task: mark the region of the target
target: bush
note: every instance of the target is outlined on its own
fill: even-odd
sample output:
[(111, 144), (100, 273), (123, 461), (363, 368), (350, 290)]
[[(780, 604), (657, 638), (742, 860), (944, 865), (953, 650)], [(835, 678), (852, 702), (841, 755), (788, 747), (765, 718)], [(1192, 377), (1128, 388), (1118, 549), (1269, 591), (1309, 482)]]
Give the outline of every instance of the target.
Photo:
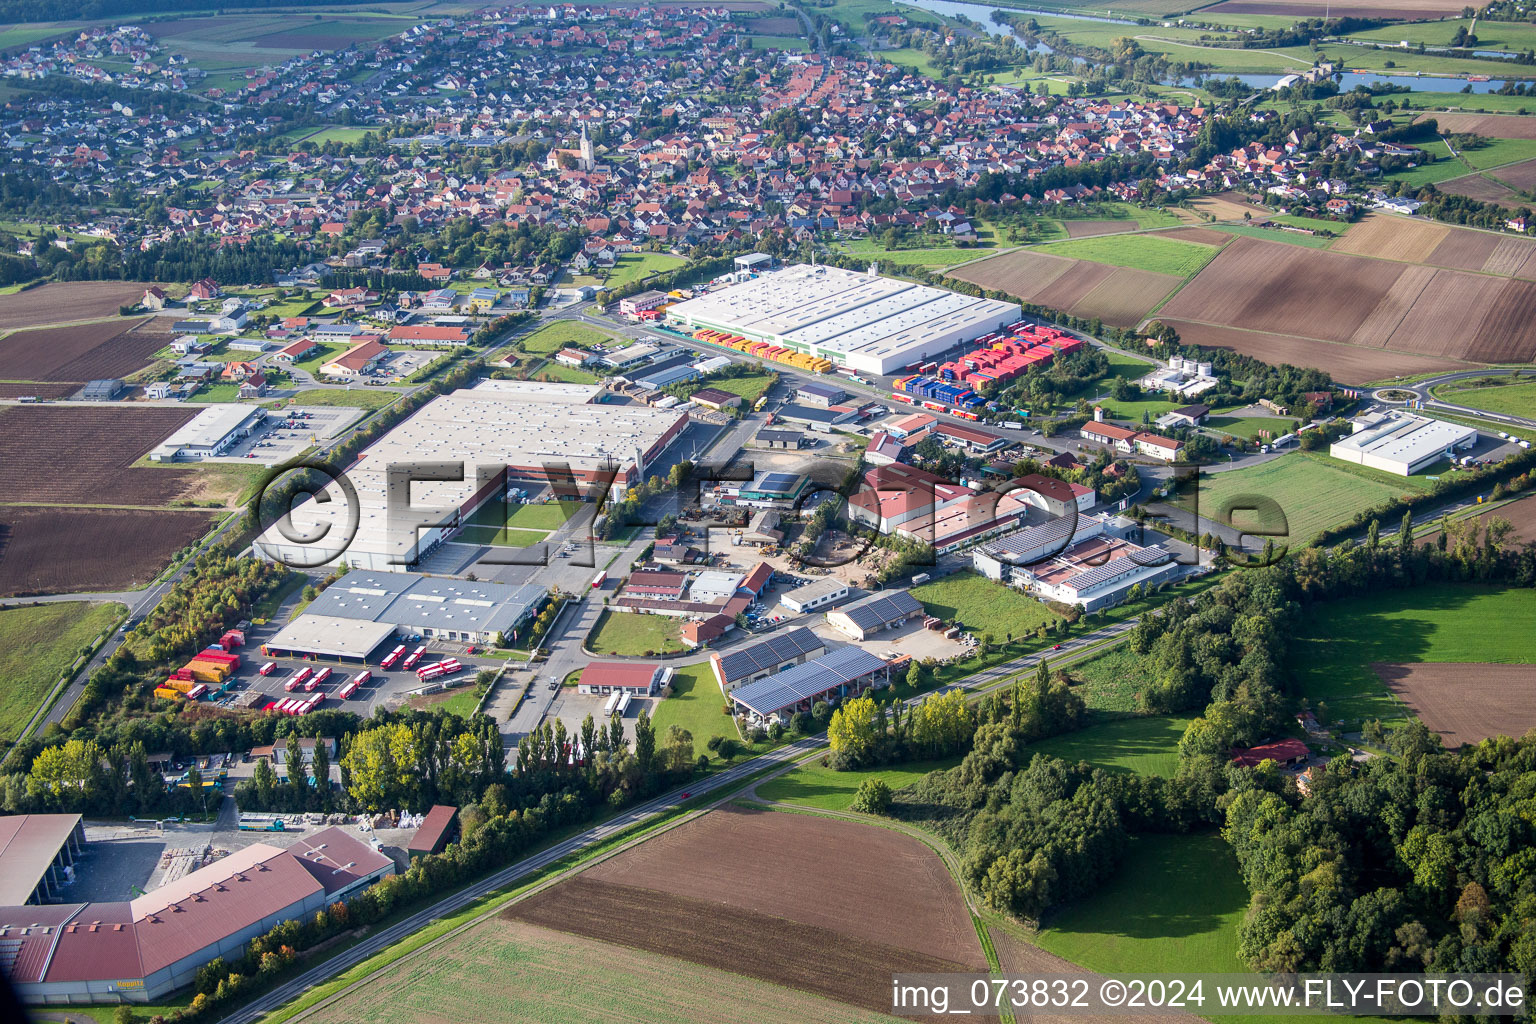
[(891, 803), (892, 792), (888, 784), (882, 779), (873, 778), (863, 780), (859, 786), (854, 799), (850, 805), (850, 809), (857, 812), (873, 814), (884, 814)]

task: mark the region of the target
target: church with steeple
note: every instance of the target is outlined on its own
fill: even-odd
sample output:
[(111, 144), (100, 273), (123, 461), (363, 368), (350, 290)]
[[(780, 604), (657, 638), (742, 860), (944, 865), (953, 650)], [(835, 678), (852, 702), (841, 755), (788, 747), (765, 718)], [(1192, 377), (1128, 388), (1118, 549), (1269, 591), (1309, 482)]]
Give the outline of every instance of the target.
[(585, 126), (582, 127), (578, 149), (555, 148), (551, 150), (546, 158), (546, 170), (561, 170), (563, 156), (568, 156), (575, 161), (576, 169), (589, 172), (595, 169), (596, 165), (594, 147), (588, 136)]

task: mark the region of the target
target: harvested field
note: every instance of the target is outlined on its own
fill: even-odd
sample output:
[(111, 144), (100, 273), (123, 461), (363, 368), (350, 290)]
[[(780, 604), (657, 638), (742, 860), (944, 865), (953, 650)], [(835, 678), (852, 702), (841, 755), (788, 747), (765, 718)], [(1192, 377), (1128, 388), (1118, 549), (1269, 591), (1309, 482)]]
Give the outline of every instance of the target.
[(1511, 208), (1528, 205), (1529, 201), (1503, 183), (1483, 174), (1473, 174), (1437, 183), (1436, 188), (1441, 191)]
[(1426, 287), (1438, 272), (1435, 268), (1424, 266), (1411, 266), (1406, 268), (1388, 292), (1370, 313), (1349, 341), (1350, 344), (1376, 348), (1385, 347)]
[(1482, 664), (1426, 662), (1406, 664), (1373, 663), (1372, 667), (1385, 685), (1431, 730), (1440, 735), (1445, 746), (1451, 748), (1499, 735), (1519, 737), (1536, 727), (1536, 665)]
[(1251, 214), (1255, 222), (1269, 219), (1270, 211), (1260, 206), (1256, 206), (1248, 202), (1245, 197), (1232, 193), (1220, 193), (1192, 200), (1190, 205), (1197, 211), (1213, 216), (1217, 221), (1243, 221), (1245, 213)]
[(1097, 263), (1078, 261), (1067, 272), (1039, 291), (1035, 298), (1030, 300), (1055, 309), (1069, 310), (1116, 272), (1116, 268)]
[(1244, 328), (1342, 342), (1348, 341), (1400, 276), (1403, 267), (1385, 261), (1345, 256), (1239, 236), (1165, 306), (1162, 312), (1171, 318), (1196, 320)]
[[(1028, 942), (999, 926), (992, 925), (988, 931), (1004, 975), (1021, 977), (1043, 975), (1081, 975), (1095, 979), (1103, 977)], [(1175, 1014), (1170, 1011), (1156, 1016), (1118, 1015), (1095, 1015), (1032, 1013), (1026, 1018), (1030, 1024), (1155, 1024), (1157, 1020), (1180, 1019), (1195, 1021), (1199, 1019), (1189, 1014)]]
[(1500, 167), (1492, 173), (1500, 180), (1516, 189), (1527, 192), (1536, 191), (1536, 158)]
[(1526, 240), (1514, 238), (1495, 239), (1496, 244), (1481, 268), (1483, 272), (1511, 276), (1525, 276), (1521, 272), (1536, 254), (1536, 245)]
[(953, 272), (950, 276), (973, 283), (983, 288), (1007, 292), (1027, 301), (1037, 301), (1036, 296), (1053, 282), (1074, 267), (1074, 261), (1023, 250), (967, 265)]
[(1430, 356), (1466, 357), (1469, 338), (1485, 338), (1490, 333), (1482, 327), (1488, 313), (1506, 288), (1524, 284), (1490, 276), (1447, 270), (1433, 270), (1432, 276), (1396, 330), (1391, 334), (1389, 344), (1392, 349)]
[[(1512, 547), (1530, 541), (1536, 541), (1536, 494), (1485, 512), (1476, 517), (1481, 522), (1491, 516), (1501, 517), (1509, 521), (1513, 527), (1506, 543)], [(1440, 531), (1437, 529), (1418, 536), (1415, 541), (1420, 544), (1435, 543)]]
[(1088, 237), (1132, 231), (1138, 226), (1134, 220), (1127, 219), (1123, 220), (1063, 220), (1063, 224), (1071, 238)]
[(1451, 231), (1451, 226), (1441, 223), (1370, 212), (1330, 248), (1333, 252), (1369, 256), (1412, 263), (1423, 263)]
[[(540, 1021), (549, 1024), (684, 1024), (704, 1020), (735, 1024), (800, 1024), (812, 1020), (829, 1024), (873, 1024), (889, 1017), (751, 979), (639, 950), (600, 942), (521, 922), (493, 919), (461, 932), (439, 947), (401, 963), (313, 1012), (315, 1024), (391, 1024), (403, 1020), (431, 1024), (470, 1021)], [(603, 980), (601, 984), (573, 984), (573, 964), (588, 978)]]
[(174, 552), (196, 541), (210, 528), (212, 517), (208, 512), (191, 511), (49, 508), (26, 506), (0, 506), (0, 596), (130, 590), (147, 584), (163, 569)]
[(0, 493), (9, 502), (144, 506), (159, 506), (186, 495), (197, 485), (198, 470), (151, 467), (129, 468), (177, 428), (191, 419), (197, 410), (192, 408), (102, 406), (90, 407), (10, 406), (0, 411)]
[(1523, 280), (1508, 280), (1482, 320), (1481, 329), (1467, 340), (1471, 341), (1464, 354), (1466, 358), (1477, 361), (1506, 363), (1536, 361), (1536, 318), (1530, 314), (1536, 307), (1536, 283)]
[(756, 34), (780, 36), (800, 36), (804, 30), (802, 24), (797, 18), (789, 17), (767, 17), (750, 19), (742, 23), (744, 30), (749, 30)]
[(1436, 19), (1456, 16), (1463, 8), (1447, 0), (1356, 0), (1352, 3), (1330, 4), (1323, 0), (1229, 0), (1202, 10), (1214, 14), (1246, 14), (1269, 15), (1303, 18), (1320, 17), (1399, 18), (1403, 20)]
[(1536, 139), (1536, 117), (1518, 115), (1451, 112), (1437, 111), (1419, 115), (1415, 122), (1431, 118), (1435, 120), (1442, 134), (1473, 133), (1493, 138), (1514, 139)]
[(113, 316), (121, 306), (137, 302), (149, 285), (143, 282), (91, 281), (86, 282), (52, 283), (10, 295), (0, 296), (0, 330)]
[(167, 334), (142, 328), (150, 321), (114, 319), (89, 324), (19, 330), (0, 339), (0, 379), (85, 382), (94, 379), (124, 376), (148, 364), (150, 356), (168, 342)]
[(1452, 229), (1445, 238), (1423, 261), (1428, 264), (1455, 269), (1511, 274), (1512, 270), (1501, 271), (1493, 269), (1487, 265), (1495, 250), (1502, 245), (1503, 240), (1491, 233), (1458, 229)]
[[(499, 916), (678, 958), (819, 995), (878, 1012), (890, 1007), (891, 973), (938, 973), (967, 970), (965, 965), (877, 942), (850, 942), (842, 932), (799, 923), (761, 913), (725, 908), (719, 903), (604, 882), (581, 875), (509, 907)], [(891, 899), (889, 888), (881, 901), (899, 913), (899, 901)], [(794, 906), (815, 900), (784, 900)], [(672, 872), (687, 866), (671, 864)]]
[(1159, 232), (1160, 235), (1181, 240), (1220, 247), (1224, 245), (1231, 240), (1232, 236), (1224, 232), (1215, 229), (1195, 227), (1184, 227), (1166, 231)]
[[(583, 878), (722, 904), (751, 913), (791, 917), (797, 923), (839, 932), (847, 939), (898, 946), (928, 956), (985, 970), (985, 963), (961, 892), (938, 857), (927, 846), (908, 836), (873, 826), (806, 815), (722, 807), (583, 872)], [(817, 899), (787, 902), (781, 897), (813, 874), (817, 879)], [(886, 898), (892, 890), (904, 894), (899, 904)]]
[(1120, 327), (1134, 327), (1160, 302), (1183, 282), (1179, 277), (1120, 267), (1085, 295), (1069, 310), (1076, 316), (1100, 319), (1109, 324)]
[(1172, 319), (1160, 313), (1158, 319), (1173, 326), (1186, 344), (1225, 348), (1274, 364), (1285, 363), (1324, 370), (1341, 383), (1358, 385), (1396, 375), (1407, 375), (1442, 370), (1467, 369), (1467, 364), (1458, 360), (1418, 356), (1259, 331), (1249, 331)]

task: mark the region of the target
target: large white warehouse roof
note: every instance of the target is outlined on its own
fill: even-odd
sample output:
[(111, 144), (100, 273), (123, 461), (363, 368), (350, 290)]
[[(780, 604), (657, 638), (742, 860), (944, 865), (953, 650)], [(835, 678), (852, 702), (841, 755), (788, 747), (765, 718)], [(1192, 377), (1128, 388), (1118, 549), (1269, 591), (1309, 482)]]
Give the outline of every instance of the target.
[(1361, 416), (1353, 421), (1354, 433), (1331, 444), (1330, 455), (1347, 461), (1406, 476), (1432, 464), (1454, 449), (1470, 447), (1476, 442), (1478, 431), (1474, 428), (1395, 410)]

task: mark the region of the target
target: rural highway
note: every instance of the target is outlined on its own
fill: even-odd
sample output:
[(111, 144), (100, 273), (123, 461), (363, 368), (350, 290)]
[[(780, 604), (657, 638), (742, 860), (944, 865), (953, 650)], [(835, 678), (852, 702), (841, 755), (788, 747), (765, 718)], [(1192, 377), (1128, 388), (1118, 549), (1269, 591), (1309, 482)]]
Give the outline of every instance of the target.
[[(1450, 403), (1434, 397), (1432, 391), (1436, 386), (1460, 380), (1495, 378), (1502, 376), (1502, 372), (1491, 370), (1469, 370), (1444, 374), (1410, 384), (1391, 384), (1375, 390), (1379, 391), (1395, 390), (1414, 393), (1425, 407), (1459, 413), (1482, 419), (1536, 429), (1536, 419), (1494, 412)], [(1536, 378), (1522, 378), (1525, 382), (1536, 382)], [(1385, 403), (1396, 405), (1402, 403)]]
[[(733, 766), (718, 774), (678, 788), (633, 807), (616, 816), (507, 867), (376, 933), (268, 992), (222, 1019), (221, 1024), (251, 1024), (312, 988), (349, 969), (443, 917), (455, 913), (489, 893), (510, 886), (524, 876), (540, 870), (573, 853), (602, 842), (624, 830), (646, 823), (678, 808), (685, 798), (694, 798), (728, 788), (766, 769), (789, 770), (797, 761), (827, 746), (826, 738), (819, 735), (798, 740)], [(1062, 642), (1060, 649), (1033, 653), (976, 673), (938, 692), (959, 688), (969, 691), (973, 699), (1004, 684), (1008, 678), (1037, 665), (1041, 660), (1070, 661), (1118, 642), (1140, 621), (1138, 616)], [(929, 696), (923, 694), (903, 702), (909, 708)], [(733, 794), (721, 793), (721, 802)]]

